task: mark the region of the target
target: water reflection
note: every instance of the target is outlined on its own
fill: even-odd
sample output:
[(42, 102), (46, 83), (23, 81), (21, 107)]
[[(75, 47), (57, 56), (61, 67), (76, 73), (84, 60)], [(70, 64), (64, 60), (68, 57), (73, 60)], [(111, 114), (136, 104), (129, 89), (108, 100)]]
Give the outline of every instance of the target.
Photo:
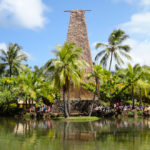
[(0, 119), (0, 150), (35, 150), (88, 150), (140, 150), (149, 150), (150, 144), (150, 119), (141, 119), (111, 120), (101, 120), (94, 122), (68, 122), (48, 120), (42, 121), (30, 120), (32, 121), (20, 121), (12, 119)]

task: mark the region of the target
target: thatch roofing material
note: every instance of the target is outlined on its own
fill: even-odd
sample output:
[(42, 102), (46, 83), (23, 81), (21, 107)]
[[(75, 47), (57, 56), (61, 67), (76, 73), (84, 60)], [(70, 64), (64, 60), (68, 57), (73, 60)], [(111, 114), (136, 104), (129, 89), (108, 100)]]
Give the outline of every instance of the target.
[[(92, 72), (93, 68), (93, 64), (92, 60), (91, 51), (90, 49), (88, 36), (87, 29), (86, 21), (85, 16), (85, 11), (87, 10), (70, 10), (72, 11), (68, 11), (71, 13), (70, 18), (69, 28), (67, 38), (67, 42), (70, 43), (74, 42), (76, 46), (81, 48), (83, 49), (81, 57), (84, 60), (89, 64), (89, 66), (85, 68), (84, 82), (85, 80), (86, 82), (86, 75), (91, 72)], [(79, 99), (84, 100), (92, 100), (93, 98), (93, 93), (92, 93), (81, 88), (80, 90), (76, 89), (75, 90), (72, 86), (70, 97), (71, 95), (71, 100)]]
[(85, 17), (85, 10), (72, 10), (71, 12), (69, 28), (67, 38), (67, 42), (70, 43), (72, 42), (76, 44), (76, 46), (82, 48), (83, 50), (81, 57), (84, 60), (89, 64), (89, 68), (88, 66), (85, 71), (87, 73), (92, 72), (93, 66), (91, 52), (89, 44), (88, 34), (87, 31), (87, 27)]

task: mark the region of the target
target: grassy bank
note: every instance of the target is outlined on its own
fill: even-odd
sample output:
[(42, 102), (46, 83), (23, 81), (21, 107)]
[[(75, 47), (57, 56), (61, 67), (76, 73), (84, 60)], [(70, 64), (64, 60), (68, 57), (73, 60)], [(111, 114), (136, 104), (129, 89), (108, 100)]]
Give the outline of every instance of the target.
[(62, 117), (56, 117), (55, 119), (68, 121), (72, 121), (83, 122), (91, 121), (95, 121), (101, 119), (99, 117), (91, 116), (92, 117), (86, 116), (79, 116), (75, 117), (70, 117), (66, 118)]

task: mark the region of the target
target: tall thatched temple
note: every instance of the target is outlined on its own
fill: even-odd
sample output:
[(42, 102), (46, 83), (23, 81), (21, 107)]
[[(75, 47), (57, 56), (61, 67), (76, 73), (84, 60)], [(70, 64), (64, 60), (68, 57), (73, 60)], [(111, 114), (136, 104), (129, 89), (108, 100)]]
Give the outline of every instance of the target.
[[(81, 57), (84, 60), (89, 64), (89, 66), (85, 68), (85, 73), (87, 74), (93, 71), (93, 66), (91, 52), (89, 44), (88, 34), (87, 32), (87, 28), (85, 16), (85, 12), (89, 10), (69, 10), (71, 11), (66, 11), (64, 12), (69, 12), (71, 13), (70, 18), (69, 28), (67, 36), (67, 42), (70, 43), (72, 42), (75, 43), (76, 46), (82, 48), (83, 50)], [(93, 98), (93, 93), (92, 93), (88, 91), (83, 89), (84, 88), (77, 89), (72, 86), (71, 90), (70, 91), (70, 99), (73, 100), (92, 100)], [(86, 81), (86, 78), (83, 80)], [(87, 76), (85, 75), (84, 75), (85, 77)]]

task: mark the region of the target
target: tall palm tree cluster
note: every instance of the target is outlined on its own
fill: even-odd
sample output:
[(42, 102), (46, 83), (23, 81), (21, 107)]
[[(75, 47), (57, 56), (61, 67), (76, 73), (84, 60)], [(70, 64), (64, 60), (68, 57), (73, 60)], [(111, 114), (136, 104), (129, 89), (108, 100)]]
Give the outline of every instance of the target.
[[(82, 50), (81, 48), (76, 48), (74, 43), (70, 43), (70, 44), (65, 43), (64, 46), (57, 46), (57, 50), (53, 51), (54, 54), (55, 52), (56, 58), (51, 60), (47, 62), (45, 66), (47, 72), (51, 72), (51, 79), (54, 85), (54, 87), (59, 89), (62, 90), (63, 95), (64, 107), (64, 111), (65, 117), (68, 117), (69, 115), (69, 91), (71, 86), (80, 87), (80, 83), (81, 83), (84, 70), (84, 67), (87, 65), (85, 61), (81, 60), (80, 57)], [(67, 98), (68, 103), (66, 105), (66, 96)], [(66, 95), (67, 93), (67, 97)]]
[[(106, 105), (117, 102), (117, 101), (132, 105), (133, 109), (136, 105), (147, 104), (150, 98), (150, 66), (140, 66), (138, 63), (134, 66), (128, 63), (127, 67), (121, 68), (122, 64), (124, 67), (127, 60), (131, 61), (132, 59), (129, 53), (131, 49), (129, 45), (124, 44), (124, 42), (128, 37), (123, 30), (118, 29), (113, 31), (110, 35), (108, 39), (108, 43), (96, 43), (96, 49), (100, 49), (95, 58), (94, 67), (92, 72), (86, 75), (84, 71), (88, 65), (85, 61), (81, 59), (82, 49), (77, 47), (74, 43), (66, 43), (62, 46), (56, 46), (56, 50), (51, 51), (56, 57), (47, 61), (43, 67), (39, 68), (37, 66), (33, 69), (29, 68), (28, 65), (24, 65), (24, 63), (27, 59), (27, 55), (23, 52), (21, 47), (17, 44), (9, 44), (7, 50), (0, 50), (0, 108), (9, 108), (9, 105), (13, 103), (18, 103), (19, 100), (22, 100), (27, 103), (32, 104), (34, 100), (36, 103), (43, 102), (41, 103), (50, 102), (54, 100), (62, 98), (64, 104), (63, 111), (65, 117), (69, 117), (71, 111), (70, 104), (70, 91), (71, 87), (79, 88), (81, 87), (94, 93), (93, 102), (98, 99), (102, 104)], [(89, 115), (91, 115), (93, 107), (93, 103), (89, 112)], [(86, 83), (84, 82), (83, 77), (86, 78)]]

